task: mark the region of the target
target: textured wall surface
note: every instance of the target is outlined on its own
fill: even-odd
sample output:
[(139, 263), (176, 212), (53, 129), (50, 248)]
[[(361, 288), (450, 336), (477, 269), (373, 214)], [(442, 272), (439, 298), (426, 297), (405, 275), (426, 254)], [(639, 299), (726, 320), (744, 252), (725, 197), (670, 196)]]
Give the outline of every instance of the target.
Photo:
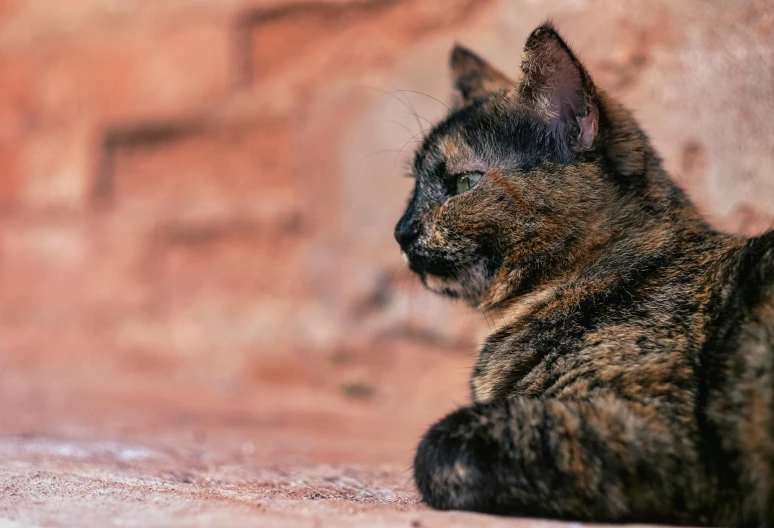
[(720, 227), (749, 232), (764, 227), (774, 209), (772, 97), (774, 13), (765, 2), (532, 2), (373, 0), (326, 2), (76, 0), (39, 2), (4, 2), (0, 17), (0, 215), (0, 337), (4, 353), (24, 352), (27, 359), (94, 353), (157, 355), (234, 372), (251, 363), (301, 353), (319, 357), (341, 345), (420, 336), (452, 345), (462, 344), (456, 309), (432, 299), (411, 299), (395, 279), (403, 271), (390, 233), (411, 184), (400, 177), (406, 157), (397, 150), (446, 111), (439, 101), (449, 99), (447, 52), (455, 40), (467, 44), (510, 73), (517, 72), (521, 44), (532, 26), (550, 15), (585, 59), (598, 84), (619, 97), (639, 116), (675, 176)]
[[(115, 436), (172, 423), (169, 443), (192, 442), (173, 435), (196, 427), (171, 410), (182, 405), (174, 384), (205, 387), (199, 397), (256, 401), (246, 412), (270, 417), (254, 423), (246, 437), (301, 408), (288, 424), (320, 424), (327, 438), (344, 429), (366, 440), (322, 453), (300, 445), (288, 450), (323, 460), (332, 453), (363, 451), (354, 458), (408, 462), (415, 438), (432, 418), (466, 400), (465, 380), (476, 343), (477, 315), (466, 308), (430, 296), (404, 269), (391, 233), (412, 183), (401, 174), (422, 131), (444, 115), (451, 93), (447, 65), (450, 46), (459, 41), (515, 76), (523, 43), (531, 28), (550, 16), (585, 61), (595, 81), (634, 111), (660, 151), (669, 170), (719, 228), (753, 235), (774, 223), (774, 6), (768, 1), (564, 0), (285, 0), (0, 0), (0, 393), (6, 404), (0, 415), (1, 432)], [(343, 416), (372, 417), (354, 430), (320, 415), (315, 403)], [(148, 418), (150, 402), (164, 400), (167, 418)]]
[(450, 307), (399, 281), (403, 269), (390, 233), (411, 183), (400, 177), (407, 152), (417, 143), (410, 138), (442, 116), (449, 96), (447, 54), (452, 42), (463, 42), (515, 75), (523, 41), (531, 28), (550, 15), (587, 62), (599, 85), (621, 98), (641, 119), (672, 171), (719, 227), (751, 233), (766, 226), (774, 207), (773, 145), (774, 12), (766, 2), (554, 1), (550, 2), (457, 0), (442, 2), (372, 0), (321, 2), (83, 0), (3, 2), (0, 14), (0, 267), (0, 345), (5, 354), (23, 354), (25, 361), (66, 359), (76, 355), (153, 356), (235, 373), (254, 363), (330, 354), (342, 346), (370, 346), (384, 339), (425, 339), (454, 347), (466, 345), (460, 307)]

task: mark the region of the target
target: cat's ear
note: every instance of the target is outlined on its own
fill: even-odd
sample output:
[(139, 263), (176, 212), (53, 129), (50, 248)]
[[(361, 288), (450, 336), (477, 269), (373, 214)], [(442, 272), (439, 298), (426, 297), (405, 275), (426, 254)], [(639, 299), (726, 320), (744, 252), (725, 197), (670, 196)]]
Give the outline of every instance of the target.
[(533, 31), (526, 42), (521, 68), (523, 73), (519, 87), (519, 93), (522, 103), (530, 106), (549, 123), (556, 133), (568, 141), (572, 148), (591, 149), (597, 136), (599, 116), (599, 108), (596, 90), (590, 77), (584, 67), (558, 33), (551, 23), (545, 23)]
[(456, 44), (451, 54), (450, 63), (455, 87), (464, 105), (481, 98), (489, 93), (513, 87), (517, 84), (498, 70), (469, 50)]

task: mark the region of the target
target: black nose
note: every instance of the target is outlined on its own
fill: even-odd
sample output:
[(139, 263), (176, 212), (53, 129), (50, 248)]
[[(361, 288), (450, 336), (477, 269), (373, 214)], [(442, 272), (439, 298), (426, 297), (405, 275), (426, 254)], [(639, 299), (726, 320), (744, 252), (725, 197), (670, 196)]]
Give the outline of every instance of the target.
[(411, 224), (404, 222), (399, 222), (395, 229), (394, 234), (396, 240), (403, 249), (404, 249), (416, 239), (419, 233)]

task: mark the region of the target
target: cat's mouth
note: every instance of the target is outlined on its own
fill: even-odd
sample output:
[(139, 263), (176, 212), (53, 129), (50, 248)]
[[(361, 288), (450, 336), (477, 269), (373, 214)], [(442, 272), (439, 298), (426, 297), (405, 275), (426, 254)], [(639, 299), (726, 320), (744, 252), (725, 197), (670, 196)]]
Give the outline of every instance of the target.
[(422, 277), (430, 275), (445, 279), (454, 277), (460, 265), (453, 260), (440, 255), (430, 255), (419, 252), (401, 252), (408, 265), (410, 270)]
[(424, 286), (432, 292), (454, 298), (460, 298), (462, 289), (460, 282), (453, 279), (439, 277), (434, 275), (425, 274), (421, 276)]
[(449, 297), (462, 299), (474, 306), (479, 305), (487, 295), (491, 281), (501, 267), (494, 255), (487, 256), (486, 246), (480, 246), (477, 251), (463, 257), (460, 253), (446, 254), (439, 252), (428, 253), (420, 248), (409, 248), (401, 253), (410, 270), (417, 274), (426, 288), (435, 293)]
[(435, 293), (449, 297), (462, 299), (473, 305), (478, 305), (485, 296), (488, 290), (490, 281), (493, 275), (485, 258), (480, 258), (472, 264), (457, 270), (451, 275), (440, 276), (427, 272), (419, 273), (424, 286)]

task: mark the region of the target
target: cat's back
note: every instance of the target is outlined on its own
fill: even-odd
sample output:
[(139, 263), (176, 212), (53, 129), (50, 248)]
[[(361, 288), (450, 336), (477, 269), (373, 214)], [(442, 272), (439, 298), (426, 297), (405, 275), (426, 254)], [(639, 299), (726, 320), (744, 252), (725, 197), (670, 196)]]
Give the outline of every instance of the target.
[(774, 320), (774, 264), (774, 229), (760, 235), (745, 239), (740, 239), (719, 256), (709, 275), (713, 298), (708, 326), (709, 339), (707, 345), (708, 353), (728, 353), (735, 348), (735, 341), (745, 325), (752, 320), (764, 320), (770, 315)]
[[(728, 256), (710, 325), (710, 338), (702, 351), (697, 376), (701, 389), (697, 402), (708, 466), (716, 472), (719, 489), (720, 503), (744, 505), (738, 510), (730, 509), (729, 520), (743, 514), (738, 512), (768, 511), (774, 501), (774, 488), (769, 483), (774, 482), (774, 230), (746, 240), (743, 244)], [(759, 489), (760, 493), (746, 493), (751, 489)], [(721, 458), (711, 453), (724, 453)], [(767, 483), (761, 491), (759, 483)]]

